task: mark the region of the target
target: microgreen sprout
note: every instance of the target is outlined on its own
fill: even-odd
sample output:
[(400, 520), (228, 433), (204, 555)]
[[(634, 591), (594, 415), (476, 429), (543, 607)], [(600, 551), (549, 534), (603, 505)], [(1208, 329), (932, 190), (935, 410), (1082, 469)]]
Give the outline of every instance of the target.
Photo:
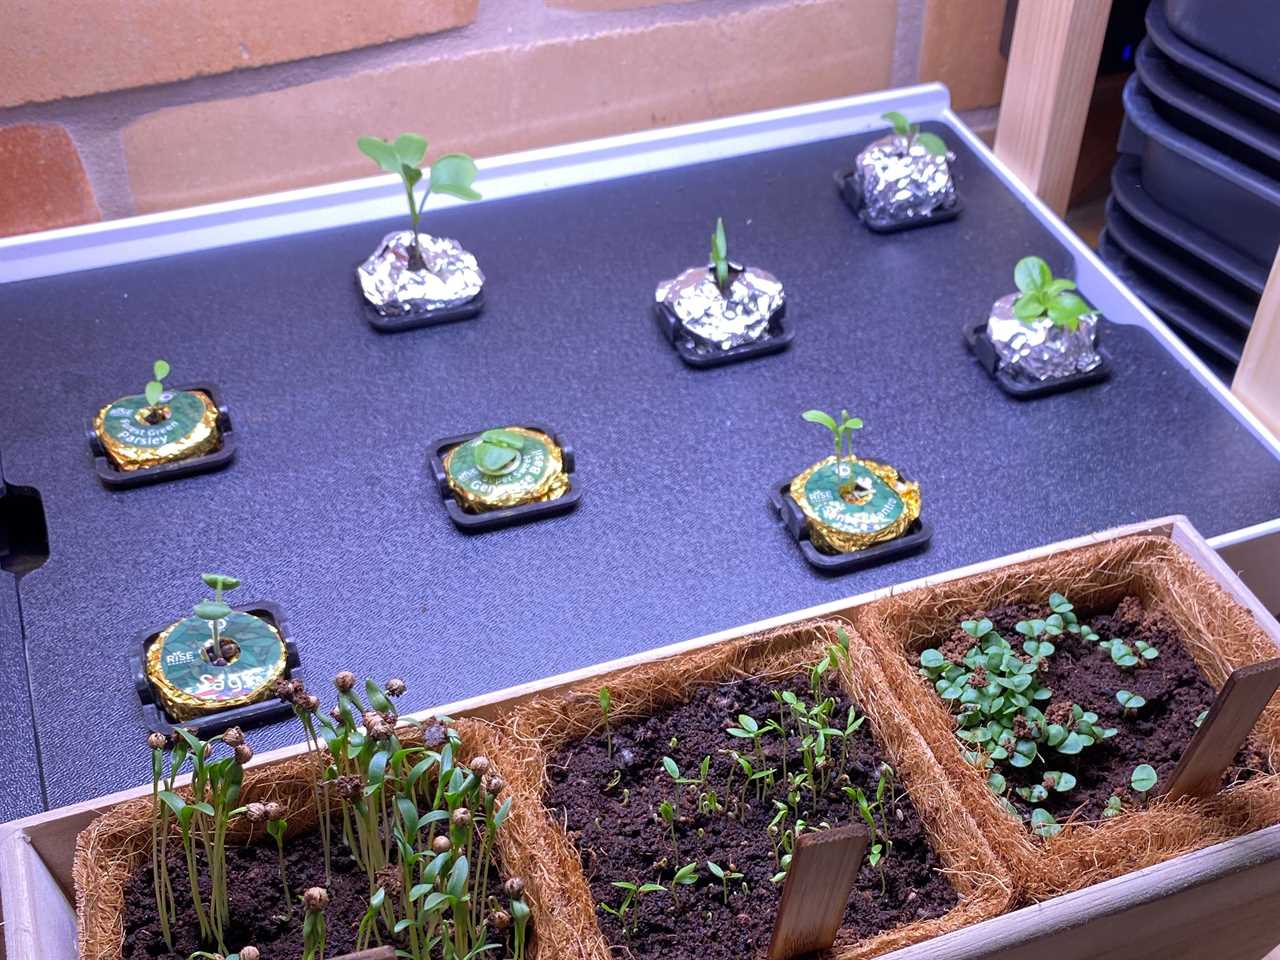
[(1090, 307), (1079, 295), (1072, 292), (1077, 285), (1069, 279), (1054, 277), (1048, 264), (1041, 257), (1027, 256), (1017, 262), (1014, 272), (1014, 280), (1020, 295), (1014, 304), (1013, 311), (1016, 318), (1027, 325), (1047, 316), (1054, 326), (1073, 331), (1078, 329), (1080, 318), (1090, 311)]
[(673, 876), (669, 888), (674, 902), (678, 902), (678, 891), (680, 887), (693, 885), (698, 882), (697, 866), (696, 862), (691, 862), (678, 869)]
[(176, 908), (167, 858), (170, 807), (159, 799), (161, 791), (172, 792), (177, 774), (185, 762), (185, 744), (175, 744), (171, 754), (168, 775), (164, 774), (164, 761), (170, 738), (158, 732), (152, 732), (147, 739), (152, 761), (152, 863), (153, 885), (157, 913), (164, 942), (172, 949), (171, 925), (175, 916)]
[(424, 269), (419, 242), (419, 223), (428, 198), (433, 191), (449, 194), (464, 200), (476, 200), (481, 196), (471, 187), (478, 171), (474, 162), (468, 155), (459, 153), (442, 155), (431, 165), (426, 188), (419, 203), (415, 198), (415, 188), (423, 177), (422, 165), (428, 146), (427, 140), (418, 134), (404, 133), (391, 142), (370, 136), (359, 137), (357, 141), (358, 148), (384, 171), (398, 175), (403, 183), (408, 201), (414, 241), (409, 266), (412, 270)]
[(277, 803), (264, 804), (264, 812), (267, 819), (265, 828), (268, 835), (276, 842), (280, 875), (286, 907), (291, 911), (292, 904), (287, 875), (284, 842), (287, 829), (287, 821), (283, 815), (283, 811)]
[(1155, 769), (1149, 764), (1144, 763), (1135, 767), (1131, 774), (1130, 783), (1131, 788), (1139, 793), (1144, 794), (1151, 790), (1156, 785), (1158, 778)]
[(729, 896), (729, 886), (731, 882), (743, 879), (743, 874), (734, 870), (734, 866), (731, 862), (727, 867), (722, 867), (713, 861), (707, 860), (706, 865), (710, 873), (721, 882), (722, 890), (722, 902), (727, 905)]
[(1193, 721), (1193, 725), (1198, 728), (1202, 725), (1208, 714), (1208, 709), (1201, 711)]
[(305, 911), (303, 930), (304, 949), (303, 960), (324, 960), (326, 941), (326, 932), (325, 911), (329, 902), (329, 894), (323, 887), (312, 887), (307, 890), (301, 898)]
[(1121, 798), (1113, 793), (1107, 800), (1102, 813), (1103, 818), (1110, 818), (1118, 815), (1123, 812), (1123, 806)]
[(612, 743), (610, 723), (611, 706), (612, 704), (610, 691), (607, 686), (602, 686), (599, 691), (598, 700), (603, 720), (606, 739), (607, 755), (611, 760), (612, 757)]
[(850, 417), (847, 410), (841, 411), (839, 420), (820, 410), (812, 409), (804, 412), (801, 417), (808, 422), (819, 424), (829, 430), (833, 436), (835, 461), (838, 463), (845, 458), (845, 437), (848, 436), (848, 458), (853, 459), (852, 442), (852, 433), (863, 427), (863, 422), (860, 418)]
[(730, 267), (727, 254), (727, 241), (722, 218), (718, 217), (711, 239), (710, 260), (718, 288), (723, 293), (728, 291), (730, 280)]
[(946, 145), (942, 138), (934, 134), (920, 131), (918, 125), (910, 123), (904, 115), (897, 111), (891, 111), (882, 115), (882, 119), (886, 120), (892, 125), (895, 135), (906, 139), (909, 146), (914, 143), (918, 143), (929, 153), (936, 156), (945, 156), (947, 149)]
[(161, 358), (153, 362), (153, 379), (146, 384), (144, 392), (147, 408), (143, 414), (144, 418), (148, 423), (155, 424), (162, 421), (167, 417), (164, 411), (159, 405), (164, 389), (163, 380), (170, 374), (170, 364)]
[(626, 923), (626, 917), (633, 904), (638, 905), (641, 897), (649, 893), (665, 892), (666, 887), (658, 883), (648, 882), (638, 884), (633, 882), (625, 881), (613, 881), (611, 885), (624, 891), (623, 901), (616, 908), (604, 902), (598, 903), (601, 909), (616, 917), (623, 928), (625, 934), (630, 935), (634, 932), (634, 926), (628, 930)]
[(1115, 697), (1118, 702), (1126, 712), (1135, 712), (1147, 703), (1145, 697), (1133, 692), (1123, 689), (1116, 692)]
[(1062, 828), (1050, 812), (1042, 808), (1035, 808), (1031, 815), (1031, 824), (1033, 832), (1043, 838), (1051, 837), (1057, 834)]
[(675, 828), (677, 817), (675, 808), (671, 802), (667, 800), (663, 800), (659, 805), (658, 810), (658, 817), (667, 824), (671, 839), (673, 849), (678, 857), (679, 854), (678, 842)]
[(211, 639), (206, 648), (206, 658), (215, 665), (225, 665), (238, 651), (233, 644), (223, 644), (221, 637), (222, 621), (232, 613), (232, 609), (223, 599), (224, 592), (240, 586), (240, 581), (234, 577), (213, 573), (202, 573), (201, 578), (205, 585), (214, 590), (214, 598), (201, 600), (194, 606), (193, 611), (197, 617), (210, 623)]

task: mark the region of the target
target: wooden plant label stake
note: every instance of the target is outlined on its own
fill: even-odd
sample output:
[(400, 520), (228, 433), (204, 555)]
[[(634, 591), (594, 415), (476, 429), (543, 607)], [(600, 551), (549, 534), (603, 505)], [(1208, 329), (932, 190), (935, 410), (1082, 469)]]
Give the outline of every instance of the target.
[(331, 960), (396, 960), (395, 948), (390, 944), (359, 951), (355, 951), (331, 958)]
[(1258, 718), (1280, 684), (1280, 658), (1238, 668), (1231, 673), (1179, 761), (1165, 795), (1170, 799), (1205, 796), (1215, 792), (1220, 788), (1222, 774), (1233, 761)]
[(796, 841), (782, 894), (767, 956), (769, 960), (782, 960), (831, 947), (838, 931), (869, 840), (868, 828), (860, 824), (800, 834)]

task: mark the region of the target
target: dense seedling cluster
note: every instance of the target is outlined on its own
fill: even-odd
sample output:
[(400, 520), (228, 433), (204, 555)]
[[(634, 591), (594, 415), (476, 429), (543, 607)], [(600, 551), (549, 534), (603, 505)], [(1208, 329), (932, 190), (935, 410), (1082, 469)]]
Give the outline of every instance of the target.
[[(745, 822), (754, 805), (771, 804), (772, 816), (765, 829), (776, 869), (771, 879), (776, 885), (785, 879), (797, 838), (807, 831), (832, 827), (839, 822), (865, 822), (872, 832), (871, 863), (878, 866), (892, 846), (889, 828), (894, 804), (899, 800), (892, 769), (883, 764), (876, 782), (863, 787), (852, 782), (851, 744), (866, 719), (852, 708), (838, 717), (836, 698), (829, 693), (834, 672), (847, 653), (844, 634), (809, 671), (807, 697), (789, 689), (773, 689), (773, 710), (761, 717), (740, 713), (724, 722), (725, 741), (717, 759), (709, 754), (683, 771), (673, 756), (661, 757), (653, 813), (656, 875), (613, 880), (612, 886), (621, 892), (617, 900), (599, 903), (600, 910), (616, 918), (625, 936), (635, 934), (637, 906), (652, 896), (668, 897), (673, 910), (678, 910), (686, 889), (706, 884), (726, 906), (737, 894), (747, 892), (744, 877), (733, 862), (689, 861), (681, 853), (681, 830), (696, 822), (700, 838), (718, 816)], [(813, 816), (816, 801), (840, 798), (848, 813), (838, 818)], [(612, 697), (602, 688), (601, 713), (607, 719)], [(679, 743), (675, 737), (667, 746), (673, 750)]]
[[(316, 774), (314, 795), (328, 879), (331, 868), (330, 842), (340, 842), (367, 880), (368, 902), (356, 934), (356, 949), (391, 943), (405, 960), (471, 960), (509, 945), (513, 960), (524, 960), (531, 914), (519, 878), (496, 881), (497, 836), (510, 812), (511, 800), (498, 800), (506, 784), (488, 759), (478, 755), (463, 763), (460, 736), (447, 718), (420, 723), (400, 719), (391, 700), (405, 692), (404, 682), (394, 679), (381, 686), (367, 680), (359, 691), (355, 675), (344, 671), (335, 678), (337, 701), (327, 717), (317, 716), (321, 701), (294, 680), (279, 680), (275, 693), (291, 705), (301, 721)], [(183, 851), (202, 944), (226, 956), (225, 932), (228, 928), (227, 829), (238, 817), (263, 830), (275, 848), (285, 905), (301, 924), (305, 960), (324, 960), (330, 882), (299, 891), (287, 873), (287, 811), (277, 802), (239, 804), (244, 766), (253, 755), (240, 730), (231, 728), (221, 738), (231, 755), (217, 759), (214, 746), (181, 729), (173, 739), (152, 733), (153, 799), (152, 855), (156, 902), (164, 937), (171, 947), (175, 897), (165, 855), (174, 827)], [(178, 795), (173, 783), (190, 761), (192, 778), (190, 800)]]
[[(1093, 643), (1109, 652), (1118, 667), (1134, 668), (1157, 657), (1157, 649), (1138, 640), (1136, 654), (1120, 639), (1102, 640), (1089, 625), (1080, 621), (1067, 598), (1056, 592), (1049, 597), (1050, 616), (1019, 621), (1014, 628), (1020, 637), (1016, 645), (1000, 634), (989, 619), (962, 621), (960, 636), (943, 647), (926, 649), (919, 655), (920, 671), (957, 716), (956, 736), (964, 743), (966, 759), (987, 773), (988, 786), (1016, 816), (1018, 810), (1006, 799), (1010, 788), (1002, 768), (1023, 769), (1040, 763), (1042, 771), (1039, 781), (1013, 789), (1016, 795), (1032, 807), (1029, 818), (1032, 829), (1041, 836), (1051, 836), (1061, 829), (1055, 817), (1040, 805), (1053, 793), (1066, 794), (1077, 785), (1076, 775), (1055, 768), (1061, 758), (1074, 757), (1117, 734), (1118, 728), (1101, 726), (1098, 715), (1081, 705), (1053, 699), (1053, 692), (1043, 681), (1048, 660), (1063, 641)], [(1134, 714), (1146, 705), (1146, 698), (1123, 688), (1114, 694), (1126, 714)], [(1143, 763), (1131, 784), (1136, 793), (1147, 793), (1155, 784), (1155, 772)], [(1120, 812), (1120, 799), (1111, 797), (1103, 816)]]

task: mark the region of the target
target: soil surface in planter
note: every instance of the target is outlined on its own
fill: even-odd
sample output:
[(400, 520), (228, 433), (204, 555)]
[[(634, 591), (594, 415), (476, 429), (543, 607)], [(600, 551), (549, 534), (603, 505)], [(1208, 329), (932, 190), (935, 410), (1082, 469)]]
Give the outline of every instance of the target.
[[(751, 757), (752, 743), (725, 733), (743, 713), (763, 722), (779, 713), (773, 690), (789, 689), (812, 706), (807, 677), (801, 676), (774, 686), (754, 679), (700, 688), (689, 701), (645, 719), (613, 724), (611, 758), (604, 735), (597, 734), (563, 748), (549, 760), (547, 805), (568, 830), (581, 855), (603, 932), (620, 957), (649, 958), (696, 957), (700, 960), (745, 960), (767, 949), (783, 884), (769, 882), (778, 869), (768, 828), (786, 792), (781, 782), (761, 800), (751, 788), (740, 817), (698, 811), (699, 786), (681, 790), (676, 855), (667, 825), (656, 815), (662, 801), (671, 801), (679, 792), (661, 764), (664, 755), (675, 759), (684, 777), (696, 777), (703, 757), (712, 757), (709, 785), (727, 806), (742, 795), (743, 775), (727, 752), (732, 749)], [(900, 782), (894, 782), (883, 811), (891, 846), (877, 869), (864, 862), (844, 919), (841, 940), (860, 938), (916, 920), (943, 916), (959, 899), (940, 871), (942, 864), (928, 845), (922, 822)], [(848, 740), (846, 769), (850, 782), (873, 800), (883, 758), (866, 722)], [(626, 926), (597, 904), (620, 905), (624, 893), (612, 881), (669, 883), (676, 870), (689, 862), (698, 864), (698, 883), (680, 889), (674, 902), (670, 890), (645, 894), (626, 916)], [(845, 825), (855, 816), (850, 802), (835, 784), (824, 795), (801, 804), (811, 824)], [(744, 875), (731, 883), (726, 904), (721, 883), (707, 869), (707, 860)], [(782, 738), (774, 734), (763, 739), (768, 765), (781, 769)], [(833, 688), (835, 726), (844, 727), (851, 702)], [(788, 770), (796, 770), (800, 740), (790, 737)], [(732, 788), (725, 785), (731, 769), (735, 770)]]
[[(303, 954), (302, 924), (304, 913), (297, 899), (308, 887), (325, 885), (322, 848), (318, 831), (285, 839), (286, 870), (294, 900), (291, 916), (285, 904), (275, 841), (227, 845), (228, 896), (231, 925), (224, 934), (228, 950), (235, 951), (246, 944), (258, 947), (264, 960), (295, 960)], [(170, 950), (163, 939), (157, 915), (150, 861), (130, 879), (125, 891), (123, 960), (149, 960), (161, 957), (186, 959), (195, 950), (212, 950), (211, 946), (199, 943), (199, 924), (192, 905), (187, 869), (180, 840), (174, 836), (169, 843), (169, 873), (176, 901), (176, 923), (172, 925), (174, 948)], [(335, 832), (329, 906), (326, 911), (326, 957), (354, 951), (357, 927), (368, 905), (368, 880)], [(202, 856), (197, 862), (201, 888), (207, 908), (208, 884)], [(494, 960), (511, 955), (505, 943), (502, 948), (483, 955)], [(503, 880), (496, 869), (491, 874), (490, 889), (498, 889)]]
[[(1009, 781), (1008, 798), (1026, 819), (1036, 806), (1048, 810), (1057, 819), (1100, 820), (1109, 796), (1118, 796), (1127, 811), (1142, 806), (1142, 796), (1129, 787), (1133, 768), (1145, 762), (1155, 768), (1159, 779), (1152, 793), (1159, 794), (1167, 785), (1180, 757), (1196, 731), (1196, 719), (1213, 703), (1216, 693), (1182, 643), (1174, 623), (1159, 612), (1145, 610), (1137, 597), (1128, 597), (1108, 613), (1079, 614), (1081, 622), (1090, 625), (1102, 641), (1118, 637), (1132, 648), (1139, 639), (1155, 646), (1159, 657), (1127, 670), (1116, 665), (1107, 649), (1069, 633), (1052, 639), (1056, 648), (1039, 680), (1053, 692), (1047, 706), (1040, 704), (1047, 714), (1056, 703), (1073, 703), (1098, 715), (1100, 728), (1116, 727), (1118, 734), (1067, 757), (1041, 744), (1041, 756), (1048, 759), (1019, 770), (1004, 762), (995, 766)], [(997, 631), (1019, 650), (1023, 637), (1014, 629), (1019, 621), (1048, 617), (1050, 609), (1033, 605), (1010, 605), (975, 613), (966, 619), (990, 618)], [(1046, 768), (1071, 773), (1077, 778), (1077, 785), (1065, 793), (1051, 792), (1045, 800), (1032, 804), (1017, 795), (1013, 789), (1039, 783)], [(1147, 704), (1127, 713), (1115, 697), (1121, 689), (1142, 695)], [(1242, 753), (1236, 768), (1228, 771), (1227, 782), (1249, 776), (1248, 757)], [(957, 636), (974, 642), (957, 628)]]

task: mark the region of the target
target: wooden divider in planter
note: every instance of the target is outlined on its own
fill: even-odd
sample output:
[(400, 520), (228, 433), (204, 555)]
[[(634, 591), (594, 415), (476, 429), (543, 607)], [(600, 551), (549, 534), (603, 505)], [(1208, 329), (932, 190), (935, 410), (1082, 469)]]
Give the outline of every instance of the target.
[(1007, 812), (986, 783), (986, 773), (966, 761), (951, 711), (918, 669), (920, 652), (947, 641), (963, 619), (1015, 603), (1044, 607), (1051, 592), (1063, 592), (1078, 611), (1109, 610), (1131, 595), (1141, 599), (1144, 610), (1164, 614), (1174, 627), (1177, 637), (1216, 691), (1234, 668), (1272, 659), (1278, 655), (1276, 623), (1267, 616), (1260, 621), (1209, 571), (1222, 562), (1197, 538), (1178, 542), (1165, 536), (1132, 536), (1095, 544), (937, 584), (897, 592), (856, 609), (852, 618), (858, 628), (851, 641), (851, 687), (859, 698), (895, 700), (903, 717), (922, 735), (998, 854), (1008, 863), (1021, 890), (1032, 900), (1044, 899), (1143, 868), (1280, 821), (1280, 695), (1271, 700), (1248, 741), (1256, 756), (1265, 760), (1266, 770), (1206, 800), (1157, 800), (1103, 821), (1068, 823), (1057, 836), (1041, 841), (1017, 818)]
[[(813, 620), (633, 667), (518, 706), (503, 726), (494, 758), (508, 780), (516, 806), (541, 820), (520, 830), (542, 838), (542, 843), (521, 845), (530, 862), (511, 864), (513, 870), (537, 884), (536, 898), (542, 905), (542, 933), (562, 946), (556, 955), (563, 960), (601, 960), (610, 956), (610, 948), (596, 921), (596, 906), (580, 856), (561, 821), (544, 806), (548, 760), (557, 749), (604, 729), (598, 691), (607, 684), (611, 697), (610, 726), (647, 717), (689, 700), (696, 689), (753, 677), (775, 683), (806, 673), (838, 639), (837, 629), (851, 630), (843, 620)], [(860, 941), (845, 932), (837, 937), (834, 955), (841, 960), (858, 960), (925, 940), (999, 914), (1012, 903), (1012, 880), (959, 802), (920, 736), (893, 716), (893, 703), (863, 703), (854, 698), (858, 712), (868, 718), (884, 758), (896, 771), (924, 825), (927, 837), (959, 898), (957, 904), (941, 917), (909, 922)]]
[[(1153, 865), (884, 954), (885, 960), (1198, 960), (1209, 943), (1216, 954), (1236, 960), (1257, 960), (1280, 942), (1280, 826), (1268, 827), (1280, 806), (1280, 784), (1266, 776), (1205, 806), (1223, 842), (1158, 862), (1166, 852), (1142, 859)], [(1024, 568), (1094, 546), (1137, 537), (1155, 537), (1180, 548), (1211, 581), (1235, 599), (1273, 639), (1280, 632), (1265, 609), (1184, 518), (1170, 517), (1064, 541), (883, 590), (841, 600), (546, 679), (417, 712), (419, 719), (440, 714), (500, 721), (532, 699), (606, 683), (626, 669), (725, 644), (817, 618), (853, 617), (867, 604), (912, 591), (949, 584), (1014, 566)], [(151, 794), (147, 785), (0, 825), (0, 882), (7, 960), (75, 960), (77, 953), (73, 866), (77, 837), (102, 816)], [(255, 757), (246, 774), (268, 776), (275, 765), (292, 763), (306, 750), (301, 744)], [(560, 957), (533, 890), (535, 942), (543, 935), (541, 960)]]

